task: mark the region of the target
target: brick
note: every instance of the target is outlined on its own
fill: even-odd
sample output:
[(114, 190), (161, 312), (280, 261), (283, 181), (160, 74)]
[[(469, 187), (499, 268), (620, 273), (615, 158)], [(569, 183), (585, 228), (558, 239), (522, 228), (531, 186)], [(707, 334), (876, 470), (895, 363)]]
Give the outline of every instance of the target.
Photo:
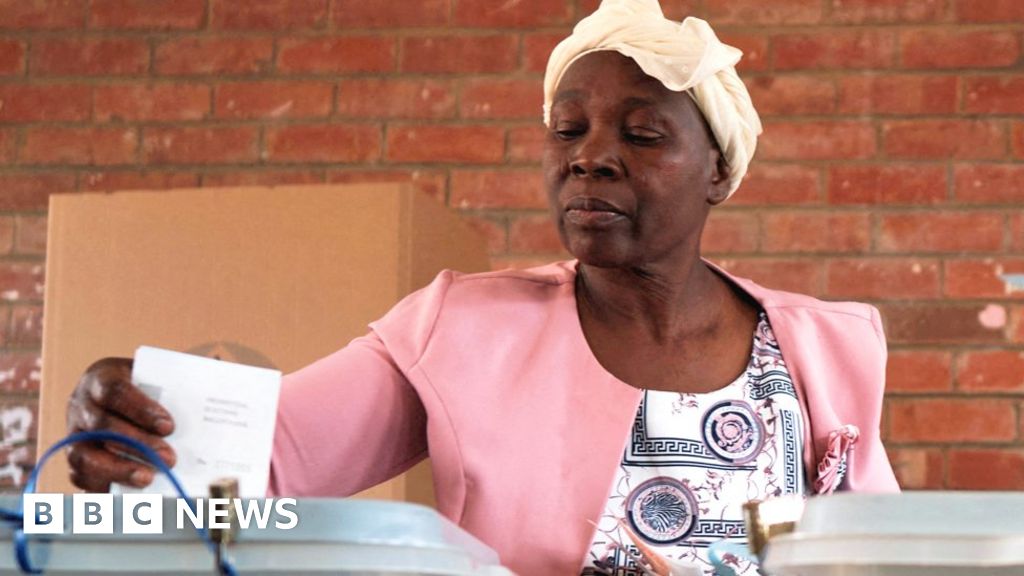
[(87, 0), (0, 0), (0, 14), (4, 14), (0, 21), (0, 29), (24, 31), (29, 30), (50, 30), (83, 28), (85, 23)]
[(414, 2), (390, 2), (376, 3), (363, 0), (335, 0), (332, 12), (332, 21), (335, 28), (342, 29), (428, 27), (443, 26), (448, 23), (451, 0), (418, 0)]
[(9, 345), (24, 347), (34, 346), (38, 347), (42, 344), (43, 310), (42, 305), (21, 305), (13, 307), (11, 314), (11, 331)]
[(993, 23), (1024, 22), (1024, 4), (1016, 0), (988, 0), (981, 2), (974, 0), (955, 0), (955, 13), (958, 20), (962, 22)]
[(259, 158), (258, 145), (259, 131), (257, 127), (161, 127), (147, 128), (144, 133), (143, 148), (146, 163), (159, 165), (180, 164), (207, 164), (253, 162)]
[(834, 113), (836, 106), (836, 87), (831, 79), (809, 76), (786, 75), (782, 76), (759, 76), (748, 80), (747, 85), (752, 100), (761, 116), (823, 115)]
[(1009, 221), (1010, 227), (1010, 249), (1014, 252), (1024, 252), (1024, 213), (1011, 214)]
[(20, 157), (21, 164), (30, 164), (114, 165), (132, 163), (136, 161), (139, 138), (137, 128), (103, 128), (97, 127), (73, 128), (40, 127), (27, 129)]
[(320, 184), (324, 182), (324, 176), (321, 170), (300, 169), (294, 170), (276, 170), (256, 169), (254, 170), (241, 170), (221, 171), (203, 174), (201, 178), (201, 185), (205, 187), (248, 186), (269, 186), (303, 184)]
[(149, 60), (149, 47), (147, 42), (143, 40), (117, 38), (119, 39), (41, 39), (34, 41), (30, 61), (31, 73), (41, 75), (91, 75), (114, 76), (140, 74), (148, 70)]
[[(15, 220), (13, 216), (4, 215), (0, 217), (0, 255), (5, 255), (9, 254), (13, 251), (15, 243)], [(0, 335), (3, 331), (2, 321), (0, 321)], [(3, 346), (2, 338), (0, 338), (0, 346)]]
[(829, 168), (827, 192), (828, 201), (833, 204), (876, 204), (893, 205), (897, 204), (924, 205), (934, 205), (946, 200), (948, 184), (945, 166), (913, 164), (896, 164), (888, 163), (883, 165), (838, 165)]
[(954, 170), (955, 194), (957, 200), (968, 203), (1004, 203), (1018, 205), (1024, 204), (1024, 165), (1018, 164), (980, 164), (978, 165), (957, 165)]
[(15, 217), (16, 233), (14, 249), (15, 253), (22, 255), (45, 256), (47, 240), (47, 217), (21, 214)]
[(487, 73), (510, 72), (518, 66), (518, 39), (513, 35), (488, 35), (486, 36), (446, 36), (410, 37), (402, 39), (402, 56), (399, 68), (404, 72), (443, 73)]
[(82, 174), (80, 184), (82, 190), (87, 191), (147, 190), (159, 190), (175, 188), (190, 188), (199, 186), (199, 175), (192, 172), (140, 171), (91, 171)]
[(1012, 306), (1011, 309), (1008, 330), (1010, 342), (1018, 344), (1024, 344), (1024, 306)]
[(749, 278), (766, 287), (811, 295), (822, 295), (823, 271), (822, 261), (815, 259), (779, 259), (747, 258), (729, 258), (727, 259), (712, 259), (722, 268), (739, 277)]
[(979, 399), (895, 399), (889, 402), (890, 442), (941, 442), (945, 443), (968, 442), (1000, 442), (1013, 440), (1016, 436), (1016, 416), (1013, 405), (1001, 400)]
[(870, 223), (867, 214), (852, 213), (810, 212), (769, 212), (762, 216), (762, 227), (763, 233), (762, 250), (766, 252), (800, 252), (817, 253), (840, 252), (864, 252), (870, 247)]
[[(701, 0), (660, 0), (659, 3), (666, 18), (671, 20), (680, 21), (687, 16), (700, 16)], [(588, 15), (596, 10), (601, 0), (579, 0), (579, 9), (578, 16), (581, 17)]]
[(95, 120), (99, 122), (120, 121), (184, 121), (205, 119), (210, 113), (210, 89), (207, 85), (174, 83), (176, 84), (149, 84), (103, 85), (96, 87), (94, 93), (94, 106)]
[(712, 211), (704, 230), (701, 240), (702, 253), (733, 253), (756, 252), (759, 244), (760, 229), (759, 220), (757, 214), (752, 212), (738, 212), (719, 209)]
[(913, 350), (890, 351), (886, 368), (886, 393), (923, 393), (946, 392), (952, 390), (952, 355), (945, 351)]
[(947, 68), (951, 69), (964, 68), (993, 68), (1011, 66), (1015, 64), (1020, 56), (1020, 39), (1013, 33), (1008, 31), (990, 30), (961, 32), (948, 30), (920, 29), (903, 31), (900, 36), (901, 65), (906, 68)]
[(0, 165), (10, 164), (14, 162), (17, 143), (17, 133), (12, 129), (0, 129)]
[(460, 95), (460, 114), (462, 118), (482, 119), (499, 118), (538, 119), (542, 118), (543, 94), (543, 85), (540, 79), (521, 80), (517, 79), (507, 79), (499, 80), (484, 79), (467, 81), (463, 86)]
[(710, 0), (707, 4), (708, 19), (713, 25), (734, 24), (747, 26), (756, 25), (786, 25), (815, 24), (821, 22), (823, 17), (822, 3), (803, 0), (773, 0), (767, 2), (763, 0)]
[(888, 448), (887, 453), (892, 467), (901, 488), (905, 490), (936, 490), (944, 487), (944, 472), (945, 460), (943, 452), (938, 449), (900, 448)]
[(540, 162), (542, 158), (544, 145), (547, 135), (547, 129), (542, 125), (519, 126), (509, 129), (508, 144), (508, 159), (513, 162)]
[(282, 40), (279, 45), (279, 53), (277, 59), (277, 70), (282, 73), (323, 73), (386, 72), (394, 70), (396, 49), (395, 40), (387, 37), (373, 36), (354, 36), (350, 37), (327, 37), (292, 39)]
[(525, 170), (480, 171), (460, 170), (452, 170), (451, 183), (450, 206), (461, 209), (534, 209), (539, 210), (547, 208), (547, 200), (542, 177), (538, 170)]
[[(980, 252), (1001, 250), (1003, 239), (1003, 216), (996, 213), (958, 213), (937, 212), (929, 213), (889, 214), (880, 216), (877, 243), (877, 249), (881, 252)], [(970, 233), (951, 233), (951, 231), (970, 231)]]
[(275, 128), (268, 131), (266, 139), (266, 159), (271, 162), (368, 162), (376, 160), (380, 157), (381, 132), (379, 126), (372, 124), (351, 124), (349, 125), (300, 125)]
[(1001, 123), (981, 120), (916, 120), (912, 121), (890, 121), (882, 124), (883, 149), (885, 153), (894, 158), (946, 159), (977, 159), (1000, 158), (1005, 155), (1006, 147), (1005, 131)]
[(524, 69), (528, 72), (534, 72), (541, 73), (545, 72), (550, 55), (555, 46), (568, 36), (571, 30), (556, 33), (544, 33), (524, 34), (522, 43)]
[(443, 202), (446, 196), (447, 180), (447, 174), (440, 170), (420, 170), (335, 170), (327, 173), (327, 181), (333, 183), (366, 183), (389, 182), (409, 183), (424, 194)]
[(1015, 157), (1019, 159), (1024, 159), (1024, 122), (1019, 121), (1014, 123), (1013, 128), (1012, 145)]
[(366, 78), (340, 81), (338, 92), (337, 113), (342, 116), (362, 118), (450, 118), (454, 116), (456, 98), (450, 82), (427, 79), (396, 79)]
[(956, 449), (949, 452), (949, 489), (1018, 491), (1024, 489), (1024, 450), (1014, 449), (999, 450), (995, 449)]
[(744, 54), (737, 66), (737, 70), (741, 73), (756, 71), (763, 71), (769, 69), (769, 57), (770, 53), (768, 37), (764, 35), (752, 34), (743, 34), (730, 31), (723, 31), (719, 36), (722, 42), (738, 49)]
[(393, 162), (444, 162), (489, 163), (501, 162), (504, 155), (504, 129), (494, 126), (475, 126), (400, 125), (388, 127), (386, 159)]
[(764, 134), (760, 138), (758, 150), (761, 159), (810, 160), (839, 159), (865, 159), (874, 156), (876, 152), (876, 141), (875, 130), (871, 123), (859, 121), (833, 121), (829, 122), (815, 121), (800, 123), (766, 123)]
[(838, 111), (843, 114), (910, 115), (939, 114), (954, 114), (957, 108), (958, 96), (958, 79), (951, 76), (889, 75), (880, 76), (851, 76), (842, 78), (839, 83), (839, 96)]
[(823, 32), (779, 34), (772, 37), (772, 51), (775, 70), (805, 69), (871, 69), (891, 67), (895, 59), (896, 47), (896, 37), (891, 31), (870, 29), (849, 31), (832, 29)]
[(1024, 274), (1024, 259), (988, 258), (980, 260), (948, 260), (945, 264), (945, 295), (954, 298), (991, 298), (1024, 297), (1024, 292), (1013, 290), (1010, 283), (1001, 277), (1006, 274)]
[(20, 262), (0, 261), (0, 302), (41, 302), (44, 292), (44, 277), (45, 267), (43, 262)]
[(92, 0), (90, 4), (89, 27), (107, 29), (183, 30), (200, 28), (205, 21), (206, 7), (206, 0)]
[(751, 166), (736, 194), (728, 200), (729, 205), (766, 205), (775, 206), (787, 204), (813, 204), (819, 202), (820, 196), (819, 171), (814, 168), (797, 165), (768, 164), (755, 162)]
[(553, 254), (557, 253), (566, 254), (565, 250), (560, 239), (557, 228), (549, 214), (521, 216), (512, 220), (509, 227), (509, 251), (513, 253), (546, 253)]
[(0, 197), (0, 210), (7, 211), (24, 211), (47, 210), (49, 194), (72, 191), (75, 189), (75, 174), (49, 172), (43, 173), (0, 173), (0, 190), (4, 190)]
[(241, 30), (282, 30), (321, 29), (326, 26), (328, 14), (328, 0), (262, 0), (256, 3), (249, 0), (210, 0), (212, 4), (210, 27), (214, 29)]
[(913, 23), (936, 22), (944, 20), (946, 9), (945, 0), (829, 0), (830, 7), (829, 14), (829, 20), (839, 23), (848, 24), (889, 23)]
[(203, 75), (238, 74), (243, 75), (264, 73), (270, 69), (273, 61), (273, 40), (269, 38), (210, 38), (184, 37), (159, 43), (155, 49), (154, 62), (154, 69), (157, 73), (165, 75)]
[(80, 121), (89, 118), (91, 105), (91, 88), (83, 85), (0, 85), (0, 122)]
[(1024, 114), (1024, 75), (984, 77), (970, 77), (966, 79), (966, 96), (964, 106), (966, 112), (971, 113), (996, 114)]
[(1024, 392), (1024, 353), (1020, 350), (988, 350), (984, 351), (967, 351), (962, 354), (957, 363), (957, 389), (973, 392)]
[(264, 119), (325, 117), (331, 113), (334, 97), (334, 84), (327, 82), (235, 82), (219, 84), (215, 89), (214, 100), (214, 113), (216, 117), (235, 119)]
[(515, 2), (496, 3), (491, 0), (459, 0), (454, 4), (453, 21), (456, 26), (491, 28), (532, 28), (548, 26), (567, 25), (572, 23), (573, 9), (572, 0), (522, 0)]
[[(38, 352), (25, 352), (3, 351), (0, 355), (0, 393), (39, 392), (41, 377), (41, 360)], [(5, 402), (1, 411), (11, 405)], [(29, 427), (34, 430), (34, 426)]]
[(460, 215), (461, 220), (470, 226), (479, 236), (485, 240), (488, 247), (488, 254), (505, 254), (508, 250), (508, 224), (504, 218), (489, 217), (470, 213), (465, 213)]
[(912, 299), (935, 298), (940, 296), (939, 265), (937, 261), (917, 259), (830, 259), (827, 264), (827, 284), (826, 293), (829, 297), (849, 299)]
[(890, 345), (899, 344), (963, 344), (998, 343), (1004, 341), (1007, 321), (1005, 307), (997, 305), (957, 304), (950, 302), (923, 304), (888, 304), (883, 306), (882, 314), (886, 321), (886, 332)]
[(25, 67), (25, 62), (26, 44), (20, 41), (4, 39), (0, 41), (0, 75), (20, 75), (24, 73)]

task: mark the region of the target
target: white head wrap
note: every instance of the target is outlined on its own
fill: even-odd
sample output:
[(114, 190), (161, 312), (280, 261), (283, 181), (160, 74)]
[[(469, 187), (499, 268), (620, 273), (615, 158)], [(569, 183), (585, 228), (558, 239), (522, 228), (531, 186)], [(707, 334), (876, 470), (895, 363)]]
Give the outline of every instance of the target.
[(674, 91), (689, 91), (707, 121), (728, 165), (731, 195), (740, 184), (756, 148), (757, 137), (762, 131), (761, 122), (743, 82), (739, 79), (734, 66), (741, 59), (742, 51), (721, 42), (705, 20), (689, 17), (680, 24), (665, 18), (657, 0), (603, 0), (598, 10), (578, 23), (571, 34), (554, 49), (549, 59), (544, 82), (544, 123), (550, 126), (550, 111), (556, 89), (562, 77), (571, 64), (584, 55), (597, 51), (616, 51), (634, 60), (646, 74), (658, 80), (667, 88)]

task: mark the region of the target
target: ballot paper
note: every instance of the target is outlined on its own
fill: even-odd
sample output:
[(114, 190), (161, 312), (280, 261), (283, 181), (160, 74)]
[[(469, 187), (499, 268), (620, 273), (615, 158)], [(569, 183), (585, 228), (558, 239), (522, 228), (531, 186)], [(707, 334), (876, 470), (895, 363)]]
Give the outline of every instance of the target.
[[(263, 497), (267, 492), (271, 454), (282, 372), (150, 347), (139, 347), (135, 355), (132, 378), (133, 383), (168, 410), (174, 419), (175, 431), (166, 439), (176, 452), (177, 460), (174, 470), (189, 496), (197, 497), (207, 495), (211, 481), (229, 477), (238, 479), (241, 497)], [(152, 485), (140, 490), (121, 485), (115, 491), (129, 493), (161, 493), (165, 495), (177, 495), (170, 481), (160, 473)]]

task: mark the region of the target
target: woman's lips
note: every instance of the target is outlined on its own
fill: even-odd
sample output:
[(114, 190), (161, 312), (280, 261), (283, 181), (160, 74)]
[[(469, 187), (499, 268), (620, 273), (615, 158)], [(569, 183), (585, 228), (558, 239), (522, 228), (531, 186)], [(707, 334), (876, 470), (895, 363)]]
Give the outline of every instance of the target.
[(565, 213), (565, 218), (566, 222), (585, 228), (594, 228), (607, 226), (626, 218), (622, 214), (615, 212), (604, 210), (569, 209)]
[(608, 226), (626, 218), (622, 211), (609, 202), (594, 197), (577, 197), (570, 200), (565, 207), (565, 222), (584, 228), (594, 228)]

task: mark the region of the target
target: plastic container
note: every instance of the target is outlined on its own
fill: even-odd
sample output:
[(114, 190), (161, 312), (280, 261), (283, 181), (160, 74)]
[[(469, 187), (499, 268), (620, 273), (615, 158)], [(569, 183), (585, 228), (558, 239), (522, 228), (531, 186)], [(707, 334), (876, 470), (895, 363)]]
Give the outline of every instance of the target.
[(964, 492), (912, 492), (892, 495), (844, 494), (810, 499), (795, 532), (771, 538), (762, 565), (770, 576), (935, 576), (1024, 575), (1024, 493)]
[[(301, 574), (511, 576), (511, 572), (499, 565), (498, 554), (430, 508), (406, 503), (363, 500), (302, 499), (293, 507), (300, 521), (291, 531), (274, 528), (241, 530), (228, 552), (240, 576)], [(48, 574), (100, 575), (117, 574), (175, 575), (180, 574), (215, 574), (213, 555), (187, 522), (183, 531), (176, 527), (175, 498), (164, 498), (163, 534), (129, 535), (121, 533), (121, 499), (115, 495), (114, 535), (71, 534), (71, 496), (67, 496), (64, 509), (65, 534), (54, 536), (30, 535), (29, 552), (33, 565)], [(0, 575), (20, 574), (12, 545), (13, 527), (5, 525), (0, 530)], [(17, 509), (21, 496), (0, 496), (0, 507)]]

